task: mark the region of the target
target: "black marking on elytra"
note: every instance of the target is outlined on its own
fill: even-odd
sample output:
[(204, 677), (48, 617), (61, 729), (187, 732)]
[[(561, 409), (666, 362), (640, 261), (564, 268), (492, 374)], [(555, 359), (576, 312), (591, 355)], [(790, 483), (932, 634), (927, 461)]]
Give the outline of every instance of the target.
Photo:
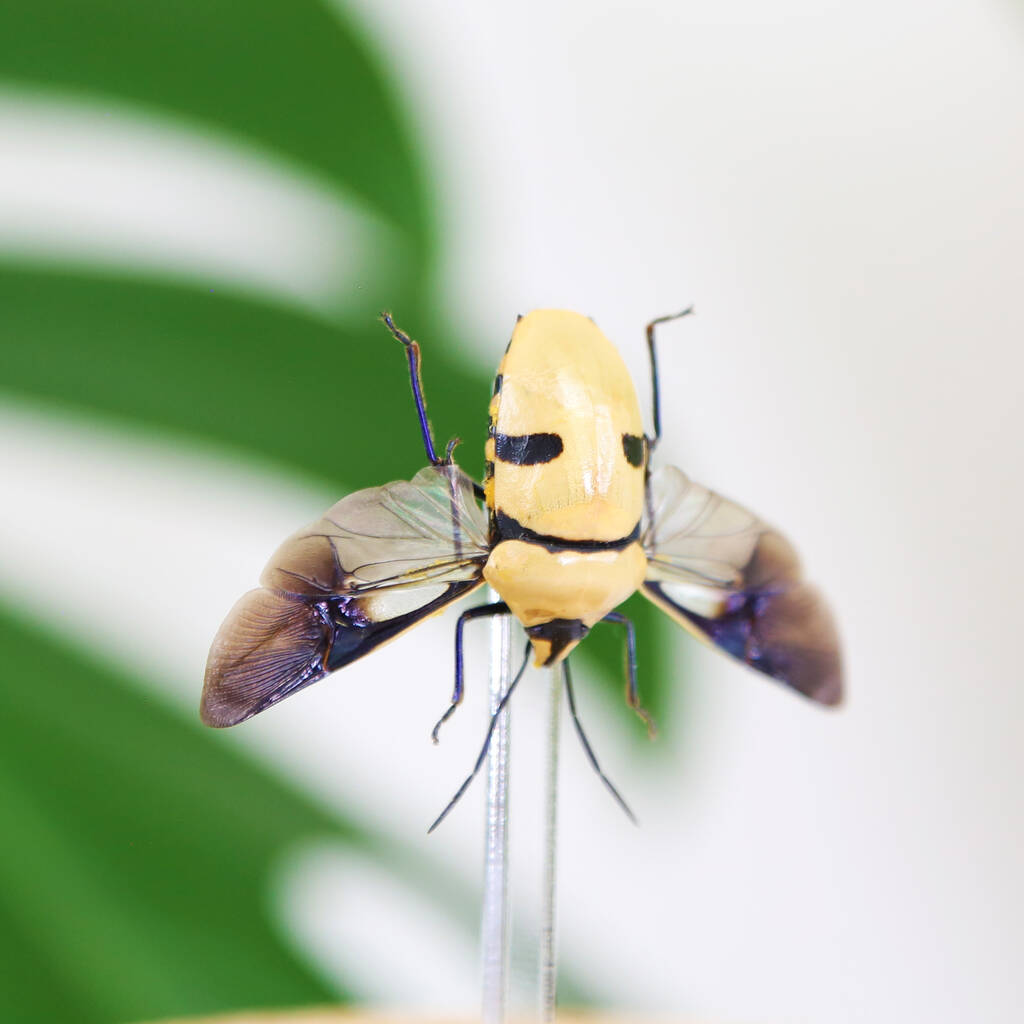
[(503, 374), (499, 373), (495, 376), (492, 395), (497, 395), (501, 392), (503, 381)]
[(521, 466), (548, 463), (557, 458), (563, 451), (563, 441), (557, 433), (538, 433), (519, 435), (508, 435), (494, 431), (495, 457), (503, 462)]
[(564, 651), (574, 643), (583, 639), (590, 630), (580, 619), (554, 619), (524, 629), (529, 638), (546, 640), (550, 645), (550, 652), (544, 664), (545, 666), (553, 664)]
[(626, 433), (622, 437), (623, 450), (626, 458), (630, 465), (640, 468), (644, 465), (645, 457), (646, 441), (645, 437)]
[(570, 550), (577, 551), (622, 550), (639, 539), (640, 525), (639, 521), (629, 535), (612, 541), (589, 540), (575, 540), (540, 534), (522, 525), (513, 517), (498, 509), (495, 512), (495, 524), (499, 540), (518, 540), (539, 545), (550, 551)]

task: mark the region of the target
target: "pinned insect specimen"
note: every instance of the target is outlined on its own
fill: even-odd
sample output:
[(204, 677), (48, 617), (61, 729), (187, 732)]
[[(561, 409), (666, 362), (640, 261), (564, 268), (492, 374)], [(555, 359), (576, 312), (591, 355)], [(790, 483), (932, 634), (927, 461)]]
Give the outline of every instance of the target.
[(340, 500), (321, 519), (285, 540), (262, 573), (261, 587), (244, 595), (229, 614), (211, 647), (201, 704), (202, 721), (220, 727), (237, 724), (361, 657), (488, 582), (502, 600), (463, 611), (456, 628), (455, 685), (449, 706), (433, 734), (460, 703), (463, 693), (462, 629), (473, 618), (511, 614), (523, 624), (537, 665), (562, 665), (569, 685), (567, 656), (598, 621), (624, 627), (629, 653), (628, 703), (651, 724), (637, 693), (634, 625), (615, 608), (637, 589), (698, 638), (822, 704), (838, 704), (842, 688), (839, 650), (832, 618), (818, 590), (803, 580), (795, 551), (784, 537), (753, 514), (669, 466), (652, 472), (650, 461), (662, 433), (654, 328), (675, 317), (658, 318), (646, 328), (652, 373), (653, 435), (646, 435), (632, 378), (613, 345), (590, 319), (569, 311), (539, 310), (519, 318), (493, 384), (484, 485), (477, 484), (453, 463), (453, 445), (440, 457), (434, 447), (421, 383), (419, 347), (384, 314), (383, 320), (405, 349), (428, 466), (411, 480), (358, 491)]

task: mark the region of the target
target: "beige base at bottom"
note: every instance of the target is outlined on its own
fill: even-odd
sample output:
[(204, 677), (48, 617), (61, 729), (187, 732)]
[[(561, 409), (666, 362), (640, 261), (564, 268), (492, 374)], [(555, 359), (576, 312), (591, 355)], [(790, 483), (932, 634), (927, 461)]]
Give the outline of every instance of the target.
[[(364, 1011), (346, 1011), (324, 1008), (293, 1011), (257, 1011), (237, 1013), (215, 1017), (191, 1018), (160, 1022), (160, 1024), (479, 1024), (475, 1019), (393, 1013), (372, 1013)], [(566, 1011), (557, 1015), (558, 1024), (669, 1024), (668, 1019), (641, 1018), (619, 1014), (614, 1016)], [(512, 1024), (533, 1024), (526, 1020)]]

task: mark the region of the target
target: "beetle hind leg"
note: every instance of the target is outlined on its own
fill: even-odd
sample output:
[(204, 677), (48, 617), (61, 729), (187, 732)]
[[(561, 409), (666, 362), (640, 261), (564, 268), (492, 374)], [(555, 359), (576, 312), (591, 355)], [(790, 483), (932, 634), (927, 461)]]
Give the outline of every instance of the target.
[(584, 730), (577, 711), (568, 659), (561, 662), (562, 666), (563, 680), (573, 724), (586, 756), (592, 767), (606, 788), (633, 824), (638, 824), (637, 820), (631, 809), (614, 785), (602, 770)]
[(649, 740), (654, 739), (657, 733), (657, 726), (652, 716), (641, 704), (638, 691), (638, 681), (635, 628), (633, 622), (623, 614), (616, 612), (609, 612), (602, 621), (623, 626), (626, 631), (626, 699), (628, 704), (646, 725)]
[(472, 770), (441, 813), (434, 821), (428, 829), (428, 834), (432, 833), (442, 822), (468, 788), (472, 781), (478, 773), (486, 757), (499, 716), (504, 709), (521, 679), (528, 665), (530, 645), (527, 641), (522, 664), (491, 716), (483, 745)]

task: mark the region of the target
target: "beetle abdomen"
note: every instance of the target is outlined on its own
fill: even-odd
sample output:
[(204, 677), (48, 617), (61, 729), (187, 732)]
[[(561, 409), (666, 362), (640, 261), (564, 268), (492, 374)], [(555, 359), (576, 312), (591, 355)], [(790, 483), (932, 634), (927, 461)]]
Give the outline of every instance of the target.
[[(484, 577), (499, 594), (530, 634), (538, 664), (548, 664), (563, 658), (592, 626), (633, 593), (644, 579), (647, 561), (639, 543), (634, 542), (623, 548), (583, 551), (563, 548), (554, 551), (526, 540), (501, 541), (493, 548), (483, 571)], [(554, 621), (579, 622), (585, 628), (557, 651), (552, 648), (552, 638), (531, 629)]]

